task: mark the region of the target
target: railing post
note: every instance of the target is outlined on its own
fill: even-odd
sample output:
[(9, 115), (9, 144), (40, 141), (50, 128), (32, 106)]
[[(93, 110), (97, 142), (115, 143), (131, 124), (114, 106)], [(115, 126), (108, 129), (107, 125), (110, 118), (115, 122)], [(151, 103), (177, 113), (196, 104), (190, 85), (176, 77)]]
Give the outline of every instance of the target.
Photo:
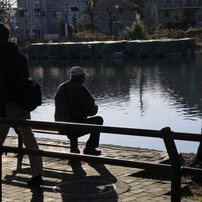
[(161, 129), (161, 134), (162, 132), (164, 142), (169, 156), (171, 165), (171, 202), (180, 202), (181, 200), (181, 167), (177, 149), (173, 138), (172, 137), (172, 133), (170, 128), (168, 127)]
[(0, 153), (0, 202), (2, 202), (2, 157), (3, 153), (1, 151)]
[[(14, 126), (15, 133), (18, 135), (18, 148), (23, 148), (23, 142), (20, 132), (19, 128), (16, 126)], [(19, 154), (17, 155), (18, 157), (17, 168), (20, 169), (21, 167), (22, 160), (23, 158), (23, 154)]]
[(18, 148), (23, 148), (23, 143), (21, 135), (19, 130), (17, 126), (14, 126), (15, 133), (18, 135)]

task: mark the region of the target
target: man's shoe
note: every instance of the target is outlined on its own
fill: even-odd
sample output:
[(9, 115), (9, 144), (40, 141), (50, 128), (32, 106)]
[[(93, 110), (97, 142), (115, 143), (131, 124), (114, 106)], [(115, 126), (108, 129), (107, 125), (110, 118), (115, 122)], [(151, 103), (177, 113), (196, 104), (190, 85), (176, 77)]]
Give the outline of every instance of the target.
[(70, 149), (71, 154), (72, 153), (75, 153), (80, 154), (80, 150), (78, 149)]
[(97, 156), (101, 155), (101, 151), (100, 150), (92, 149), (84, 149), (83, 153), (89, 155), (93, 155)]
[(28, 186), (36, 186), (34, 187), (38, 186), (43, 185), (44, 181), (43, 183), (43, 180), (41, 176), (35, 176), (37, 177), (32, 177), (27, 183)]

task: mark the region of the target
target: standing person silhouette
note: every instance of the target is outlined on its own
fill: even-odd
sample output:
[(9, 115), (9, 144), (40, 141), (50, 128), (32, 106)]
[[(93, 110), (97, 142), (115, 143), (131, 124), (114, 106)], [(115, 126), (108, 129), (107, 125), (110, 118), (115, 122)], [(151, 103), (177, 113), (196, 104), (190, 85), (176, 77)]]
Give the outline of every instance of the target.
[[(17, 44), (9, 41), (9, 36), (10, 32), (9, 27), (2, 23), (0, 23), (0, 53), (1, 57), (0, 64), (0, 90), (1, 94), (0, 99), (0, 117), (6, 118), (23, 119), (31, 119), (30, 112), (20, 107), (15, 101), (14, 93), (15, 89), (15, 81), (23, 77), (28, 79), (29, 75), (27, 62), (27, 58), (19, 51)], [(39, 186), (43, 184), (42, 174), (43, 176), (42, 158), (39, 156), (29, 155), (30, 164), (32, 173), (32, 178), (26, 183), (30, 186)], [(26, 148), (35, 149), (39, 149), (39, 148), (33, 133), (31, 127), (23, 126), (17, 126), (19, 130)], [(9, 129), (11, 126), (7, 124), (0, 124), (0, 145), (3, 145), (8, 133)]]
[[(94, 99), (89, 91), (84, 85), (85, 77), (88, 75), (81, 66), (76, 66), (71, 68), (70, 73), (70, 79), (64, 83), (60, 84), (56, 91), (55, 100), (55, 121), (70, 122), (82, 123), (89, 124), (94, 124), (103, 125), (103, 118), (100, 116), (94, 116), (98, 111), (98, 107), (95, 103), (95, 99)], [(86, 142), (86, 146), (84, 150), (84, 154), (95, 155), (100, 155), (101, 151), (96, 149), (99, 145), (100, 132), (91, 132), (88, 141)], [(60, 131), (61, 133), (66, 134), (70, 141), (70, 151), (74, 153), (80, 153), (78, 146), (78, 137), (88, 134), (90, 132), (80, 131)]]

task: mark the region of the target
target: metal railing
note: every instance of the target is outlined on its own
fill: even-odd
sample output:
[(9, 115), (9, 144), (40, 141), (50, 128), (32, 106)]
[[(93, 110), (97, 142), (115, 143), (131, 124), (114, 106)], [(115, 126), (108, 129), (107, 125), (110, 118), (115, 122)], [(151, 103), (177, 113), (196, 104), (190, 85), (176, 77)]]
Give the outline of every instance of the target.
[[(30, 154), (48, 157), (68, 159), (74, 159), (92, 162), (114, 165), (139, 168), (146, 169), (150, 169), (171, 171), (171, 202), (180, 202), (181, 198), (181, 178), (182, 174), (198, 174), (202, 175), (202, 170), (200, 169), (185, 167), (181, 166), (179, 157), (177, 149), (174, 140), (196, 141), (199, 142), (202, 140), (202, 136), (199, 134), (182, 133), (178, 133), (172, 132), (170, 128), (166, 127), (160, 130), (150, 130), (127, 128), (119, 127), (103, 126), (91, 124), (72, 123), (40, 121), (28, 120), (10, 119), (6, 119), (0, 118), (0, 124), (8, 124), (12, 126), (19, 126), (19, 125), (32, 127), (33, 129), (46, 130), (50, 131), (69, 130), (73, 131), (76, 130), (84, 130), (90, 132), (101, 132), (111, 134), (117, 134), (135, 136), (149, 137), (156, 138), (160, 138), (164, 141), (170, 160), (170, 165), (142, 162), (125, 160), (110, 158), (102, 157), (98, 157), (86, 155), (67, 153), (61, 153), (39, 150), (30, 149), (26, 149), (14, 147), (1, 146), (0, 149), (1, 154), (0, 165), (0, 175), (2, 179), (2, 153), (7, 152), (22, 154)], [(1, 179), (0, 192), (2, 198), (2, 181)]]

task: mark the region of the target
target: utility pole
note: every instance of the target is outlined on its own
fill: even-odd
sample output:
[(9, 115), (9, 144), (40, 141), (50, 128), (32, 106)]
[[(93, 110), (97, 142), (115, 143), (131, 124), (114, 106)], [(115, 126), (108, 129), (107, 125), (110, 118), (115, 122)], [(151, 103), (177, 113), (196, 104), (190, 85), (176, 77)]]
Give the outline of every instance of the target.
[(65, 6), (64, 4), (65, 8), (65, 37), (67, 38), (69, 36), (68, 29), (69, 24), (68, 21), (68, 5), (67, 0), (65, 0)]
[(35, 20), (34, 5), (34, 0), (27, 0), (26, 3), (27, 1), (27, 6), (28, 18), (28, 22), (27, 27), (29, 31), (30, 38), (32, 39), (34, 32), (33, 33), (35, 26)]
[(64, 1), (65, 11), (65, 37), (67, 38), (69, 35), (69, 29), (68, 31), (69, 25), (69, 21), (68, 17), (69, 13), (68, 12), (69, 6), (71, 2), (71, 0), (64, 0), (65, 2)]

